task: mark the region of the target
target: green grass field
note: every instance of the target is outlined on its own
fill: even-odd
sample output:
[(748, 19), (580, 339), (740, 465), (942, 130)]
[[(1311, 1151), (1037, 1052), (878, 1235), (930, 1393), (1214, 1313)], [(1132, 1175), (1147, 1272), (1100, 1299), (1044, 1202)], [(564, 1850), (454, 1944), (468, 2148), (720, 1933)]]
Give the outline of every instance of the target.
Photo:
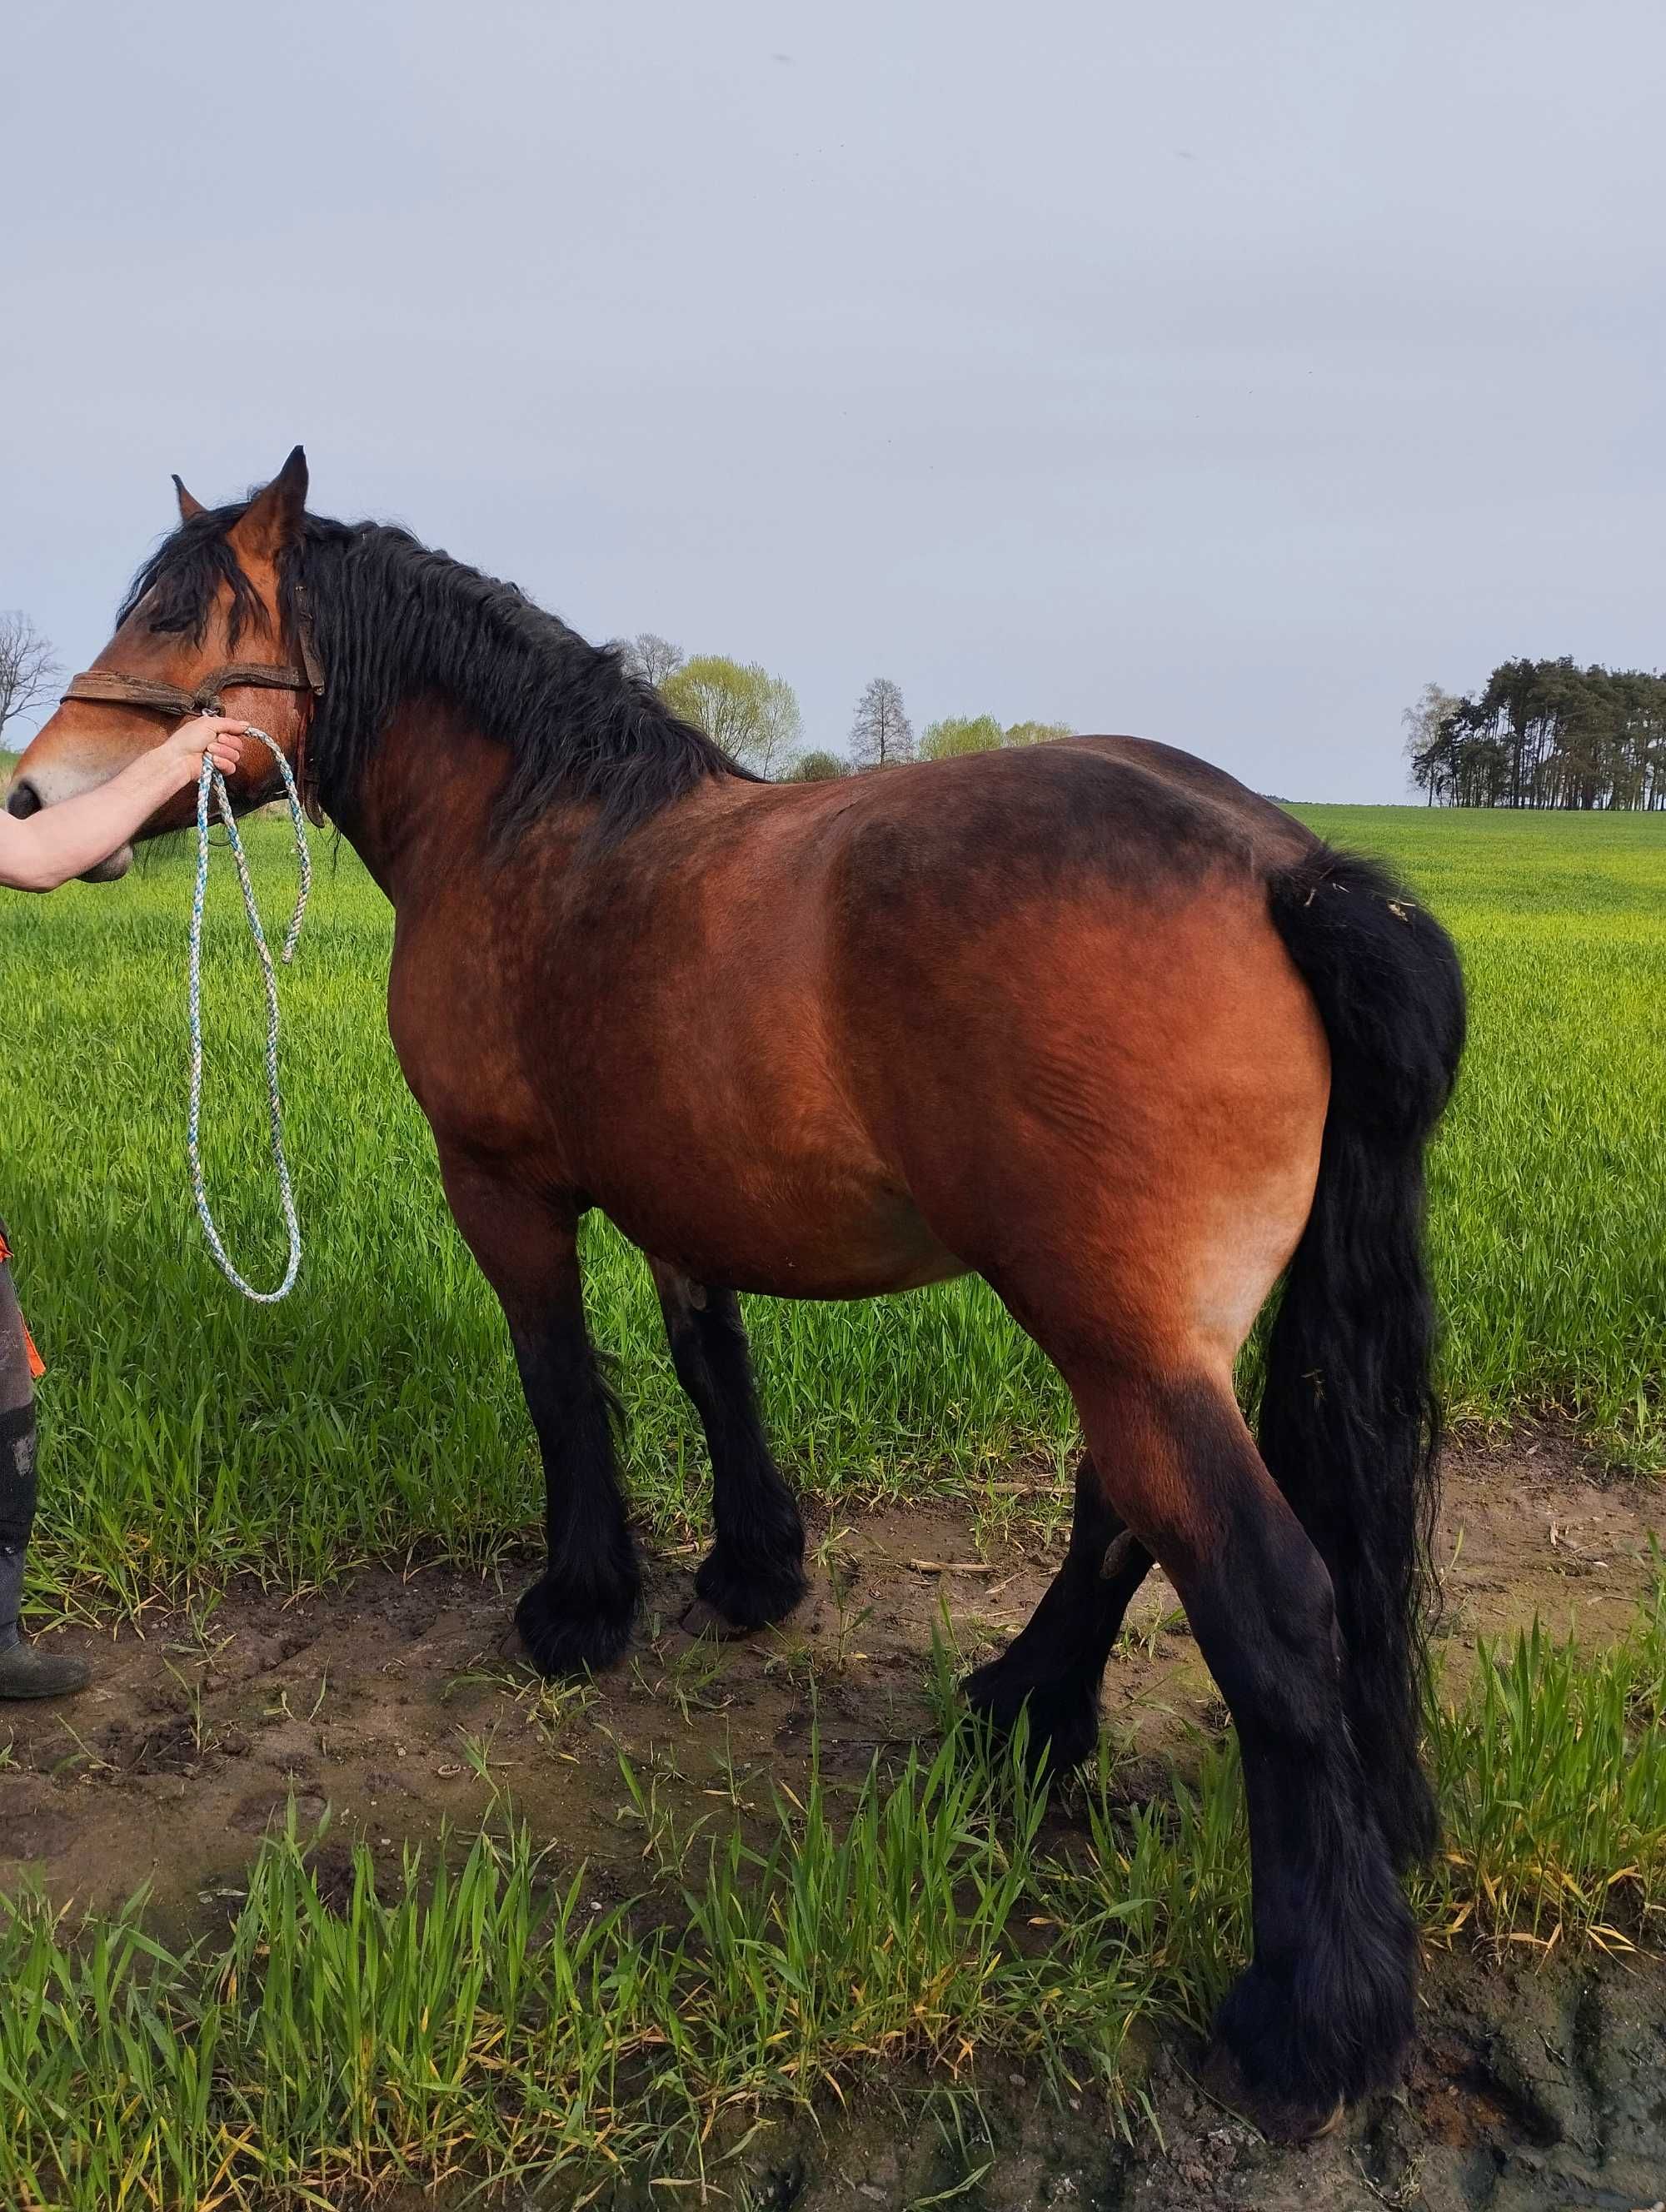
[[(310, 928), (285, 987), (284, 1085), (307, 1256), (297, 1294), (275, 1310), (246, 1306), (213, 1270), (191, 1208), (185, 1164), (185, 940), (192, 856), (182, 844), (155, 851), (124, 885), (3, 901), (4, 1054), (0, 1059), (1, 1200), (13, 1230), (26, 1303), (48, 1358), (41, 1559), (47, 1575), (107, 1608), (246, 1569), (309, 1583), (373, 1555), (429, 1544), (476, 1556), (538, 1517), (536, 1468), (500, 1315), (446, 1214), (427, 1132), (399, 1078), (381, 1018), (390, 914), (350, 853), (321, 840)], [(1454, 1409), (1474, 1419), (1560, 1407), (1614, 1454), (1654, 1468), (1666, 1461), (1666, 817), (1300, 809), (1327, 836), (1389, 856), (1455, 931), (1471, 981), (1474, 1042), (1433, 1171), (1433, 1228)], [(848, 1497), (970, 1484), (1015, 1452), (1067, 1449), (1070, 1411), (1051, 1369), (976, 1283), (852, 1307), (750, 1302), (768, 1413), (784, 1461), (801, 1486)], [(209, 1182), (233, 1251), (256, 1278), (276, 1279), (282, 1241), (264, 1142), (258, 983), (229, 866), (216, 871), (206, 955)], [(599, 1224), (588, 1238), (591, 1316), (599, 1342), (615, 1355), (629, 1422), (629, 1478), (646, 1517), (662, 1528), (701, 1516), (702, 1453), (665, 1353), (646, 1269)], [(287, 825), (263, 820), (252, 828), (268, 916), (286, 913), (294, 883)]]

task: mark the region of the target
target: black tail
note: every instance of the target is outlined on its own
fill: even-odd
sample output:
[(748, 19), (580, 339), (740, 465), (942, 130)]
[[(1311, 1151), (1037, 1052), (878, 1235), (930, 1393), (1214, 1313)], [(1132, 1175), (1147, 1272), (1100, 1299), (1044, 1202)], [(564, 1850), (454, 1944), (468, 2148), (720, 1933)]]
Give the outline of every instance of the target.
[(1429, 1854), (1438, 1834), (1434, 1802), (1419, 1761), (1441, 1415), (1432, 1371), (1437, 1325), (1424, 1257), (1425, 1148), (1450, 1092), (1465, 1036), (1465, 1001), (1458, 957), (1444, 930), (1374, 862), (1323, 848), (1270, 883), (1271, 919), (1318, 1006), (1330, 1046), (1332, 1086), (1315, 1203), (1288, 1273), (1269, 1344), (1258, 1438), (1264, 1459), (1330, 1567), (1345, 1644), (1347, 1713), (1392, 1852), (1402, 1866)]

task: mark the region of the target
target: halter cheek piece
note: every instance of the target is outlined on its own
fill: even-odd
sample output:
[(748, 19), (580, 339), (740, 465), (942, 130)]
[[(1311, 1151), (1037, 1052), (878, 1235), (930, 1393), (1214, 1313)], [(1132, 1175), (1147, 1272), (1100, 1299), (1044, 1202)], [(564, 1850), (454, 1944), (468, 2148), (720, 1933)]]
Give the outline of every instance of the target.
[[(198, 714), (222, 714), (224, 690), (250, 688), (283, 690), (308, 693), (314, 702), (325, 691), (325, 674), (313, 646), (309, 623), (303, 616), (299, 639), (302, 666), (275, 663), (232, 662), (210, 672), (193, 690), (114, 671), (92, 670), (74, 675), (60, 699), (141, 708), (183, 721)], [(304, 795), (307, 791), (304, 752), (310, 716), (304, 714), (295, 764), (295, 781)]]

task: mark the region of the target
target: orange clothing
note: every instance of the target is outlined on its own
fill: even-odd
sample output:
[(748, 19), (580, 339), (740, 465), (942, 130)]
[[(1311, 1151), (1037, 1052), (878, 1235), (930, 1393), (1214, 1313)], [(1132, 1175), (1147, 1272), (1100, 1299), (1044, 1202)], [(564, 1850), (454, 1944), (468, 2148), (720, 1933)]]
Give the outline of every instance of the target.
[[(46, 1373), (46, 1365), (40, 1354), (25, 1322), (22, 1331), (32, 1376), (38, 1380)], [(7, 1262), (10, 1257), (10, 1249), (3, 1235), (0, 1233), (0, 1265)]]

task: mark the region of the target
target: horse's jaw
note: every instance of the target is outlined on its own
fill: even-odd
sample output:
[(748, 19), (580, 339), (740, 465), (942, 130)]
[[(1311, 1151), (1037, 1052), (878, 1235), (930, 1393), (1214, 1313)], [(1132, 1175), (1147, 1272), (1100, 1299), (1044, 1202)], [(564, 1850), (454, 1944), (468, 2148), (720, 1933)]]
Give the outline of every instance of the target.
[(127, 874), (134, 863), (135, 851), (133, 844), (129, 841), (92, 868), (83, 872), (78, 880), (88, 884), (102, 884), (118, 881)]

